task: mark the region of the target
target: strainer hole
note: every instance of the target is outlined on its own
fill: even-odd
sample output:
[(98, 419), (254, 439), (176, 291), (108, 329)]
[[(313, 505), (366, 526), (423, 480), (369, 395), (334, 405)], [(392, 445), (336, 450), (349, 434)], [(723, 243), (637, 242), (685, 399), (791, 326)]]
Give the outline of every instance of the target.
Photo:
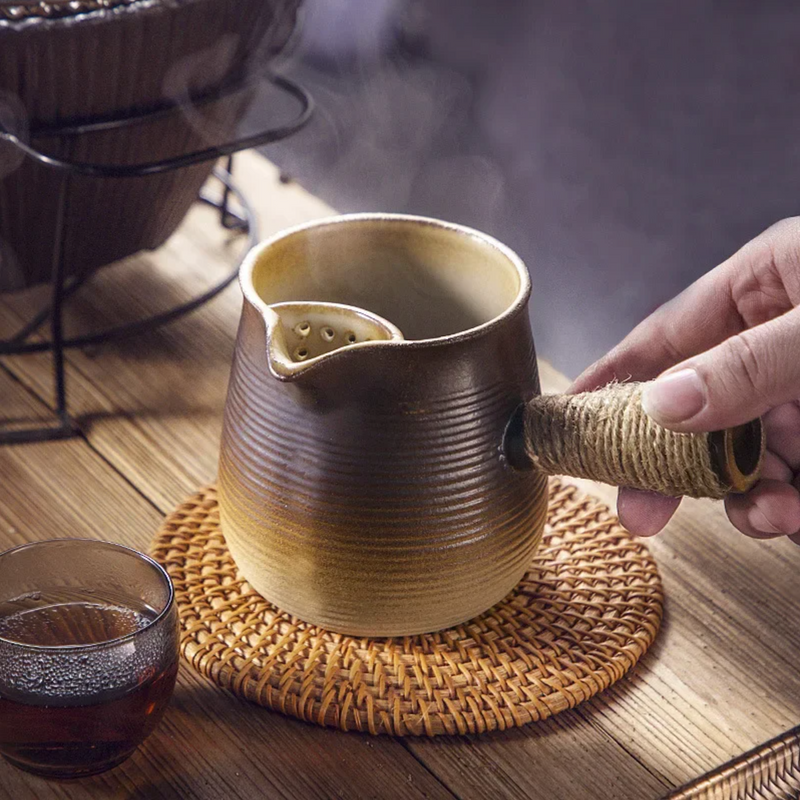
[(303, 337), (307, 337), (311, 332), (311, 326), (309, 322), (306, 321), (299, 323), (295, 326), (295, 331), (299, 336)]
[(295, 356), (297, 360), (304, 360), (308, 357), (309, 353), (308, 349), (304, 347), (296, 349)]
[(329, 342), (333, 340), (335, 336), (335, 332), (332, 327), (327, 326), (322, 328), (320, 333), (322, 338), (326, 341)]
[(345, 333), (345, 338), (348, 343), (352, 344), (356, 342), (357, 340), (356, 334), (352, 331), (349, 331)]

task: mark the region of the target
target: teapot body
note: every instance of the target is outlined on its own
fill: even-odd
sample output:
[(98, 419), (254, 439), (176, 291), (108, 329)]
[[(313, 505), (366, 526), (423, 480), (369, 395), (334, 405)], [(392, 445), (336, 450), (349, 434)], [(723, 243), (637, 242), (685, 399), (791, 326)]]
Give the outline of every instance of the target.
[[(538, 472), (512, 469), (502, 450), (504, 431), (516, 408), (539, 391), (534, 347), (526, 308), (529, 286), (524, 275), (515, 286), (508, 270), (497, 280), (508, 282), (506, 300), (483, 307), (484, 322), (474, 308), (443, 309), (442, 333), (436, 337), (436, 321), (414, 330), (421, 313), (447, 303), (449, 288), (437, 283), (433, 296), (423, 280), (421, 304), (381, 300), (411, 275), (399, 267), (381, 274), (388, 260), (444, 259), (442, 269), (458, 269), (459, 247), (474, 248), (463, 229), (416, 218), (358, 215), (296, 230), (295, 250), (315, 250), (306, 239), (328, 225), (328, 258), (347, 257), (337, 251), (337, 237), (349, 240), (355, 231), (363, 261), (361, 295), (298, 277), (298, 286), (277, 289), (284, 238), (271, 253), (269, 244), (253, 256), (250, 273), (243, 273), (245, 297), (226, 406), (219, 475), (222, 530), (239, 570), (259, 593), (283, 610), (307, 622), (344, 633), (367, 636), (398, 636), (437, 630), (467, 621), (503, 598), (523, 576), (541, 537), (546, 513), (546, 478)], [(291, 379), (277, 376), (270, 360), (270, 318), (264, 307), (289, 299), (309, 299), (347, 301), (387, 316), (407, 339), (345, 348), (321, 357)], [(435, 241), (421, 248), (414, 238), (425, 225)], [(409, 242), (410, 255), (392, 237), (399, 226)], [(484, 279), (490, 282), (493, 271), (486, 265)], [(448, 240), (459, 244), (448, 254)]]

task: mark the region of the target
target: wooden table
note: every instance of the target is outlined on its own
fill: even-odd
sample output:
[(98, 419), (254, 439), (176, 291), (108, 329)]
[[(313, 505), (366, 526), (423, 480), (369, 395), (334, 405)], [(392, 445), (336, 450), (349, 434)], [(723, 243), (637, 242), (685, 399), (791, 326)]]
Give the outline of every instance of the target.
[[(370, 798), (540, 798), (548, 800), (650, 800), (792, 726), (800, 719), (800, 584), (800, 549), (787, 542), (755, 542), (730, 528), (718, 504), (686, 502), (667, 532), (652, 541), (667, 595), (665, 624), (656, 645), (633, 674), (593, 700), (541, 724), (475, 738), (397, 739), (335, 732), (295, 721), (231, 697), (183, 666), (174, 700), (160, 728), (127, 763), (107, 774), (77, 783), (48, 783), (0, 764), (0, 799), (37, 798)], [(82, 435), (69, 441), (0, 448), (0, 550), (31, 540), (68, 536), (99, 537), (146, 549), (165, 512), (215, 475), (224, 395), (241, 301), (237, 286), (200, 311), (145, 338), (68, 354), (70, 406), (80, 420)], [(87, 318), (93, 325), (121, 321), (184, 299), (223, 274), (242, 241), (218, 228), (211, 210), (197, 206), (167, 246), (99, 273), (70, 304), (73, 331)], [(237, 177), (258, 211), (263, 236), (293, 223), (331, 214), (331, 209), (295, 185), (281, 185), (275, 167), (252, 153), (239, 158)], [(52, 402), (49, 357), (37, 355), (4, 359), (0, 371), (0, 417), (20, 423), (43, 417)], [(0, 300), (0, 336), (8, 335), (43, 300), (42, 291)], [(542, 375), (546, 390), (563, 389), (567, 380), (543, 362)], [(593, 485), (589, 489), (613, 502), (613, 491)]]

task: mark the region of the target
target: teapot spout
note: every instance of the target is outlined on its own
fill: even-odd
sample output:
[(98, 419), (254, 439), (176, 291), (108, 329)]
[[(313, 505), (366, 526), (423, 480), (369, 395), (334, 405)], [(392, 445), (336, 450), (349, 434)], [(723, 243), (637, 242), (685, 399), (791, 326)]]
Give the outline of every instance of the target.
[(404, 340), (403, 333), (386, 319), (363, 309), (338, 303), (314, 302), (282, 302), (267, 306), (264, 310), (267, 332), (267, 353), (270, 372), (278, 379), (287, 381), (295, 379), (307, 370), (343, 348), (351, 349), (374, 346), (380, 343)]

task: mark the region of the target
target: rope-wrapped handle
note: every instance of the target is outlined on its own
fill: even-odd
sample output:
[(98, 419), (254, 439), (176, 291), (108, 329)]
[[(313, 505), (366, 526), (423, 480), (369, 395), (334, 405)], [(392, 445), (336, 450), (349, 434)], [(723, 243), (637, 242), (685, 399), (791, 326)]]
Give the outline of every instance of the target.
[(640, 404), (644, 383), (617, 383), (592, 392), (572, 395), (544, 395), (530, 400), (521, 410), (516, 422), (509, 426), (509, 439), (517, 439), (516, 444), (507, 440), (507, 452), (516, 451), (515, 461), (519, 467), (523, 447), (527, 464), (546, 473), (586, 478), (614, 485), (654, 491), (673, 496), (722, 498), (732, 492), (745, 492), (758, 481), (764, 447), (764, 436), (760, 420), (727, 430), (701, 434), (676, 433), (665, 429), (646, 415)]

